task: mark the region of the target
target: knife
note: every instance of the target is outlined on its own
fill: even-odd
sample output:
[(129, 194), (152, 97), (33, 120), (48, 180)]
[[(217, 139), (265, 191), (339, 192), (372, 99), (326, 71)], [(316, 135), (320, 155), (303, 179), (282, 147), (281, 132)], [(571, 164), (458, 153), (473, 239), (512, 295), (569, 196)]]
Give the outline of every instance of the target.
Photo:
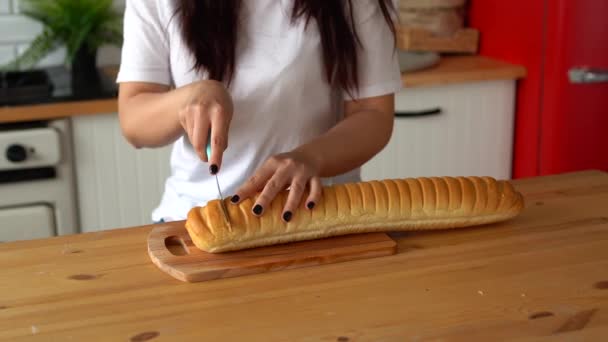
[[(222, 193), (221, 190), (217, 173), (216, 172), (215, 176), (218, 193), (220, 198), (220, 202), (222, 209), (224, 217), (229, 228), (230, 230), (231, 228), (231, 223), (229, 217), (227, 207), (226, 209), (224, 198)], [(207, 145), (206, 147), (206, 151), (208, 159), (210, 159), (211, 155), (211, 132), (210, 130), (208, 137)]]

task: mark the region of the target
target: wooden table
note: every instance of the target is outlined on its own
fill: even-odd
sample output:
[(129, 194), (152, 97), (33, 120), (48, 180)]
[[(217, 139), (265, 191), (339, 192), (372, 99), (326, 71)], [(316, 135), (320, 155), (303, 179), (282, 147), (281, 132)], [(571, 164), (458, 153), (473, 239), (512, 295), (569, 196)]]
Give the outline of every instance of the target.
[(431, 339), (492, 340), (496, 337), (522, 339), (552, 337), (565, 341), (596, 340), (608, 336), (608, 173), (587, 172), (515, 181), (515, 186), (525, 195), (527, 206), (523, 214), (511, 222), (480, 228), (428, 233), (402, 234), (398, 236), (399, 253), (394, 256), (192, 284), (182, 283), (159, 271), (147, 257), (145, 240), (151, 226), (0, 245), (0, 339), (19, 341), (37, 338), (42, 341), (69, 340), (148, 341), (302, 340), (307, 341), (398, 341)]

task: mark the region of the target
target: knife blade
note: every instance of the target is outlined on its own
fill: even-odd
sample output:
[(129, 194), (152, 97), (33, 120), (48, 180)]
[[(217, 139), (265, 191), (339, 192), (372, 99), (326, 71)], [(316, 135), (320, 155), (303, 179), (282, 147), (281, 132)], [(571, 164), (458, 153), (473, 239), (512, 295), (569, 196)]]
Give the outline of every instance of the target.
[[(220, 203), (224, 217), (229, 228), (230, 230), (231, 228), (231, 223), (229, 218), (228, 211), (226, 207), (223, 195), (221, 191), (219, 180), (217, 173), (215, 174), (216, 184), (220, 200)], [(211, 154), (211, 132), (209, 132), (206, 150), (207, 154), (207, 157), (210, 158)]]

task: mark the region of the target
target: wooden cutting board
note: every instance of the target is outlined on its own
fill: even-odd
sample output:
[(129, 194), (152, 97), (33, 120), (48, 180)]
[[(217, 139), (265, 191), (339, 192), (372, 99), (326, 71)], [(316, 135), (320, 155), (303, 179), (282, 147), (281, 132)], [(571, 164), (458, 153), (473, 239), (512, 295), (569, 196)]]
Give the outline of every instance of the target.
[(228, 278), (295, 268), (306, 267), (395, 254), (397, 249), (396, 242), (386, 234), (382, 233), (357, 234), (257, 248), (233, 252), (217, 253), (207, 253), (197, 248), (190, 238), (184, 226), (160, 224), (151, 231), (147, 240), (149, 257), (163, 271), (177, 279), (186, 282), (198, 282), (224, 278)]

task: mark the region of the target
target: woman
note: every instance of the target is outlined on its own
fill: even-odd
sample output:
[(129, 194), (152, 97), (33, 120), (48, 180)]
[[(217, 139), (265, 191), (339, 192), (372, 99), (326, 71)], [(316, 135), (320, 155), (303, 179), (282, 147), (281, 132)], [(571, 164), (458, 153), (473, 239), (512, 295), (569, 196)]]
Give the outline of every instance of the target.
[[(262, 215), (278, 192), (290, 188), (281, 219), (288, 221), (301, 210), (312, 210), (321, 198), (323, 184), (359, 181), (359, 167), (381, 150), (389, 141), (392, 131), (395, 92), (402, 88), (394, 41), (393, 4), (384, 0), (127, 0), (121, 68), (117, 80), (120, 84), (119, 115), (123, 134), (130, 143), (139, 148), (163, 146), (172, 143), (171, 170), (161, 202), (151, 215), (154, 221), (183, 220), (191, 208), (218, 197), (215, 176), (217, 172), (224, 193), (232, 194), (231, 202), (236, 204), (248, 198), (256, 199), (252, 209), (254, 215)], [(210, 138), (212, 153), (208, 157), (205, 148)]]

